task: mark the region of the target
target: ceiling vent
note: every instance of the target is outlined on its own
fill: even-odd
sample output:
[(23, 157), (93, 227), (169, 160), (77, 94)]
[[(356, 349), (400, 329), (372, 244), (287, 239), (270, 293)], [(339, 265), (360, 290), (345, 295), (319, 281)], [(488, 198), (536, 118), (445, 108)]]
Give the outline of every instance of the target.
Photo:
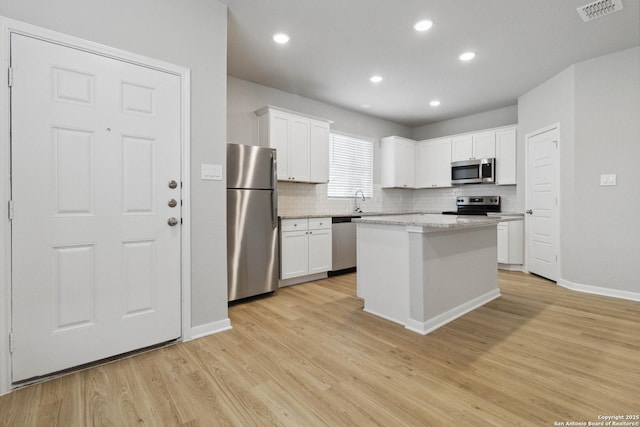
[(588, 22), (621, 10), (623, 9), (622, 0), (599, 0), (577, 8), (577, 12), (582, 18), (584, 22)]

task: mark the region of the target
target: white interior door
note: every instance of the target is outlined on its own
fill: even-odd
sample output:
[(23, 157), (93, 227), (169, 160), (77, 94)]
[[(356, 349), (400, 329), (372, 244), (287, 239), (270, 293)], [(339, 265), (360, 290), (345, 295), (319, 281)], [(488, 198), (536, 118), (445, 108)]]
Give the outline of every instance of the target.
[[(181, 336), (180, 155), (180, 77), (167, 73), (25, 36), (13, 34), (11, 40), (11, 61), (13, 72), (11, 108), (12, 132), (12, 198), (14, 205), (12, 225), (12, 325), (13, 333), (12, 380), (17, 382), (177, 338)], [(169, 217), (177, 217), (177, 226), (168, 225)], [(168, 187), (169, 180), (177, 181), (176, 189)], [(175, 208), (168, 205), (170, 198), (177, 201)]]
[(558, 280), (558, 225), (558, 201), (557, 197), (558, 179), (557, 175), (558, 147), (559, 136), (557, 126), (541, 132), (532, 134), (527, 136), (527, 223), (528, 270), (532, 273), (539, 275), (554, 281)]

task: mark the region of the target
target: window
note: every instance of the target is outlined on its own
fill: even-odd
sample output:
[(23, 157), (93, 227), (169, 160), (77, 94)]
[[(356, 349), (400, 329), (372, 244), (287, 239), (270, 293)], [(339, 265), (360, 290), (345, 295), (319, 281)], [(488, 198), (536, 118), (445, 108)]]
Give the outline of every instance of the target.
[(329, 165), (330, 173), (328, 187), (328, 197), (354, 197), (356, 190), (361, 190), (365, 197), (373, 197), (373, 140), (332, 133), (330, 137), (329, 152)]

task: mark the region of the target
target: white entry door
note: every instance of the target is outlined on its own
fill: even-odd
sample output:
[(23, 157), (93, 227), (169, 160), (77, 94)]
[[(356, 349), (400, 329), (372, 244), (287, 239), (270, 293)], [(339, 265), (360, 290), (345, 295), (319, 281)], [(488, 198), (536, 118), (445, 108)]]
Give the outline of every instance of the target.
[[(11, 40), (11, 61), (14, 82), (11, 89), (12, 151), (12, 198), (14, 207), (12, 225), (12, 324), (13, 334), (12, 379), (17, 382), (178, 338), (181, 334), (180, 157), (180, 76), (13, 33)], [(176, 218), (176, 226), (167, 224), (170, 217)], [(175, 208), (168, 202), (176, 199)]]
[(527, 135), (527, 211), (528, 270), (532, 273), (539, 275), (554, 281), (558, 280), (558, 205), (557, 199), (558, 179), (557, 175), (558, 149), (559, 134), (557, 126), (538, 133)]

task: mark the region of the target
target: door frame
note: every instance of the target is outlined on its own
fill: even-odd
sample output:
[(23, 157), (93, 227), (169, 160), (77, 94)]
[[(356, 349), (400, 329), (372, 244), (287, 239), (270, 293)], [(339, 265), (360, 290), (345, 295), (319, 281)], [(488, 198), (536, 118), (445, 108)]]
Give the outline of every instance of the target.
[[(526, 134), (524, 138), (525, 160), (525, 210), (530, 209), (529, 178), (530, 180), (529, 160), (528, 156), (529, 150), (529, 139), (536, 136), (556, 128), (558, 136), (555, 164), (553, 172), (554, 176), (553, 178), (556, 186), (556, 195), (557, 199), (556, 214), (553, 225), (555, 237), (554, 248), (557, 256), (557, 260), (555, 268), (555, 276), (556, 283), (560, 280), (561, 264), (560, 241), (560, 225), (559, 227), (561, 205), (560, 182), (560, 166), (561, 142), (560, 123), (558, 122)], [(529, 234), (530, 230), (530, 220), (525, 212), (525, 243), (524, 271), (530, 274), (529, 267), (529, 260), (530, 252), (529, 248), (530, 242)]]
[(11, 372), (12, 363), (10, 350), (11, 312), (11, 225), (8, 214), (11, 197), (10, 152), (10, 91), (8, 87), (10, 58), (10, 34), (16, 33), (118, 60), (172, 74), (181, 78), (181, 164), (182, 196), (181, 263), (181, 341), (191, 340), (191, 290), (190, 169), (190, 69), (50, 30), (0, 16), (0, 148), (0, 197), (2, 204), (0, 211), (2, 222), (0, 229), (0, 396), (12, 391)]

